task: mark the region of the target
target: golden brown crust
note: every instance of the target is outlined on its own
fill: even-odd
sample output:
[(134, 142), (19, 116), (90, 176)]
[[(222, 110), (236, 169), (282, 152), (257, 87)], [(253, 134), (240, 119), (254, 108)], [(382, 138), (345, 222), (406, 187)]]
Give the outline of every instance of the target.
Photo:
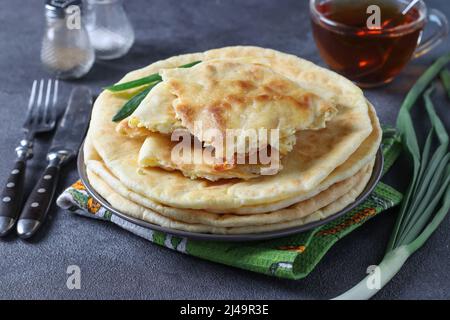
[[(239, 60), (227, 59), (206, 61), (188, 69), (164, 69), (161, 74), (170, 91), (176, 98), (173, 104), (177, 118), (181, 120), (182, 125), (197, 137), (195, 123), (199, 122), (203, 131), (210, 129), (218, 129), (224, 138), (228, 129), (279, 129), (281, 138), (293, 135), (299, 130), (324, 128), (326, 122), (336, 113), (336, 109), (332, 101), (327, 101), (301, 87), (293, 81), (275, 72), (265, 65), (254, 63), (246, 63)], [(198, 137), (208, 145), (215, 146), (214, 141)]]
[[(111, 195), (115, 194), (120, 197), (122, 201), (113, 200), (114, 204), (125, 208), (127, 213), (136, 218), (161, 225), (172, 220), (182, 224), (171, 226), (176, 229), (195, 228), (196, 225), (201, 225), (204, 229), (199, 232), (227, 233), (235, 229), (245, 233), (249, 230), (266, 231), (272, 228), (277, 229), (283, 226), (293, 224), (299, 225), (311, 221), (314, 216), (325, 217), (319, 212), (324, 211), (329, 215), (344, 207), (355, 199), (367, 182), (371, 174), (373, 163), (369, 164), (355, 175), (334, 185), (311, 198), (295, 204), (287, 208), (263, 214), (241, 215), (212, 213), (202, 210), (196, 210), (182, 209), (165, 206), (142, 197), (126, 188), (107, 170), (102, 170), (102, 162), (95, 162), (88, 171), (89, 181), (109, 200)], [(149, 215), (140, 215), (138, 210), (132, 210), (136, 205), (147, 211)], [(107, 192), (102, 192), (102, 185), (109, 187)], [(119, 205), (124, 201), (127, 205)], [(157, 217), (161, 219), (154, 220)]]

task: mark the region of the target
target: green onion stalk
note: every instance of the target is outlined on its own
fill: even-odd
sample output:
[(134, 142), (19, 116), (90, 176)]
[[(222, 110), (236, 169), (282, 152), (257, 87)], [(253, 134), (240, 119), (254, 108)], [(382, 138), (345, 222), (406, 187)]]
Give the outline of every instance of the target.
[[(357, 300), (368, 299), (375, 295), (382, 288), (396, 275), (407, 260), (413, 253), (420, 249), (441, 223), (450, 210), (450, 169), (449, 136), (434, 107), (432, 100), (435, 79), (439, 76), (449, 98), (450, 98), (450, 73), (445, 67), (450, 61), (450, 53), (439, 58), (418, 80), (406, 97), (400, 109), (396, 124), (398, 136), (413, 165), (412, 179), (403, 199), (397, 219), (383, 259), (376, 269), (355, 286), (343, 294), (334, 299), (338, 300), (353, 299)], [(421, 152), (410, 113), (412, 108), (420, 97), (424, 99), (426, 110), (432, 126)], [(433, 140), (438, 140), (438, 145), (432, 153)]]

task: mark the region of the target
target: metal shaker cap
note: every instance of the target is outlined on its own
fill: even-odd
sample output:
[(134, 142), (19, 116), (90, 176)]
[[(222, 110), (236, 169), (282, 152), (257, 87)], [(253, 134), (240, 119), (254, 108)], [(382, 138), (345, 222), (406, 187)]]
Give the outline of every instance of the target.
[(46, 14), (53, 17), (63, 18), (66, 14), (66, 9), (71, 6), (74, 5), (78, 6), (81, 10), (82, 6), (82, 0), (46, 0), (45, 9), (46, 7)]

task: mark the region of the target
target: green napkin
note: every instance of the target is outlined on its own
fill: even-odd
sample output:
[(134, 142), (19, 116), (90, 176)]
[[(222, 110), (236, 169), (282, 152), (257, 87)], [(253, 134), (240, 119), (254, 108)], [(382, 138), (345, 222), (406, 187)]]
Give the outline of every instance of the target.
[[(60, 195), (57, 202), (60, 207), (84, 216), (109, 221), (129, 231), (154, 243), (187, 254), (208, 260), (260, 273), (288, 279), (300, 279), (305, 277), (311, 272), (326, 253), (339, 239), (345, 236), (379, 213), (398, 204), (401, 200), (401, 194), (390, 186), (380, 182), (370, 196), (359, 206), (343, 216), (329, 223), (306, 232), (278, 239), (253, 242), (217, 242), (193, 240), (173, 236), (138, 226), (111, 213), (90, 197), (82, 183), (78, 181)], [(393, 128), (384, 128), (384, 134), (382, 148), (385, 162), (384, 173), (390, 168), (397, 158), (401, 151), (401, 146)]]

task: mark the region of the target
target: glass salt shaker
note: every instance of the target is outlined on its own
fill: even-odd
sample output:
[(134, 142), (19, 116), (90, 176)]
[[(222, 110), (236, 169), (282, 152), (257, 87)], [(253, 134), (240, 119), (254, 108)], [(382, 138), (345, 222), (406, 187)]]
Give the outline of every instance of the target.
[(45, 6), (46, 28), (42, 43), (41, 52), (41, 60), (45, 68), (56, 77), (62, 79), (70, 79), (79, 78), (85, 75), (91, 68), (95, 59), (95, 55), (93, 47), (91, 46), (88, 34), (83, 24), (82, 5), (82, 0), (47, 0)]
[(125, 55), (134, 43), (135, 37), (134, 31), (125, 11), (121, 0), (87, 0), (88, 6), (88, 15), (87, 28), (91, 42), (95, 50), (97, 58), (106, 60), (119, 58)]

